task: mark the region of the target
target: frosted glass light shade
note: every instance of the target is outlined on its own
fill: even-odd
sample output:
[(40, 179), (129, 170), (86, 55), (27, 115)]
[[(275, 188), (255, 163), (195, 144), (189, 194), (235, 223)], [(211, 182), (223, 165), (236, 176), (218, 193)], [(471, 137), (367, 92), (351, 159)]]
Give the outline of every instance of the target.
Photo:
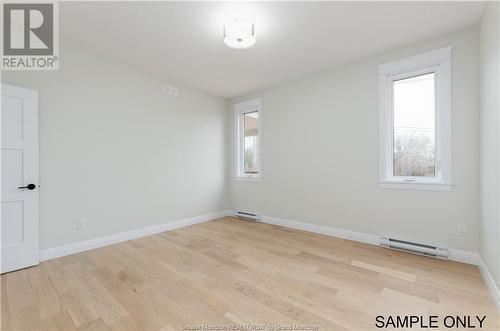
[(226, 45), (232, 48), (237, 49), (246, 49), (251, 47), (255, 44), (256, 40), (255, 35), (254, 23), (244, 20), (246, 19), (238, 18), (224, 26), (224, 41)]

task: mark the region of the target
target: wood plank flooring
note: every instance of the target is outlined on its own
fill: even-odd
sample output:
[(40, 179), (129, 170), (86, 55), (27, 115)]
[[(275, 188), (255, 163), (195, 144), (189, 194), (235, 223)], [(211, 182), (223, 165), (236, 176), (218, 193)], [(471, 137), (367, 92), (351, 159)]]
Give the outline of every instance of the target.
[[(444, 329), (442, 322), (445, 316), (487, 316), (483, 330), (499, 330), (499, 317), (478, 268), (474, 266), (413, 255), (345, 240), (264, 224), (247, 222), (231, 218), (225, 218), (44, 262), (39, 266), (1, 275), (1, 330), (46, 330), (77, 331), (90, 330), (210, 330), (238, 325), (241, 329), (254, 330), (265, 325), (265, 330), (291, 327), (313, 330), (375, 330), (375, 317), (380, 314), (386, 319), (391, 315), (438, 315), (440, 329)], [(419, 330), (419, 325), (410, 330)]]

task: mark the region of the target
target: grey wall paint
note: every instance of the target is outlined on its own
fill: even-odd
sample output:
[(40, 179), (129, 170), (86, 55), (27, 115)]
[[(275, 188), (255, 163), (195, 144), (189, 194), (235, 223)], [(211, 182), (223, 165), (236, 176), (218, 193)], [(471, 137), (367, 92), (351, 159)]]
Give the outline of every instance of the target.
[[(260, 183), (234, 180), (234, 161), (230, 164), (230, 207), (239, 210), (250, 211), (265, 215), (379, 235), (392, 234), (415, 240), (445, 245), (451, 248), (478, 251), (479, 185), (478, 121), (479, 117), (478, 29), (468, 29), (433, 40), (391, 51), (334, 69), (237, 98), (232, 102), (241, 101), (256, 96), (262, 96), (263, 179)], [(451, 192), (440, 192), (382, 189), (378, 187), (378, 65), (398, 59), (449, 45), (453, 45), (452, 66), (453, 137), (453, 181), (456, 185)], [(467, 225), (468, 234), (464, 237), (456, 236), (458, 224)], [(230, 153), (234, 154), (234, 135), (230, 135), (231, 139)], [(234, 121), (230, 119), (231, 131)]]
[[(375, 234), (392, 234), (471, 251), (478, 251), (479, 186), (478, 119), (479, 96), (478, 81), (478, 29), (471, 29), (395, 50), (242, 97), (238, 101), (258, 95), (263, 97), (263, 182), (234, 181), (232, 110), (228, 119), (226, 112), (229, 102), (181, 87), (178, 99), (163, 95), (161, 89), (163, 82), (119, 63), (70, 47), (61, 47), (61, 69), (57, 72), (3, 72), (2, 82), (37, 89), (40, 95), (41, 247), (46, 248), (217, 211), (228, 208), (253, 211), (266, 215)], [(378, 172), (378, 78), (377, 65), (411, 55), (453, 44), (453, 176), (456, 186), (452, 192), (431, 192), (381, 189), (377, 186)], [(79, 217), (88, 219), (89, 229), (77, 231), (76, 222)], [(468, 225), (467, 237), (457, 237), (457, 224)]]
[(492, 274), (498, 286), (500, 286), (500, 178), (500, 138), (499, 134), (500, 126), (500, 6), (498, 2), (487, 2), (480, 32), (480, 41), (481, 103), (480, 123), (481, 187), (480, 253), (488, 268)]
[[(2, 78), (3, 83), (39, 90), (40, 176), (40, 240), (42, 249), (223, 210), (227, 208), (227, 186), (225, 181), (227, 169), (227, 114), (224, 100), (180, 87), (179, 98), (161, 94), (163, 82), (126, 66), (82, 50), (72, 49), (67, 45), (61, 45), (60, 70), (52, 72), (4, 72)], [(89, 228), (77, 232), (76, 223), (78, 218), (87, 218)]]

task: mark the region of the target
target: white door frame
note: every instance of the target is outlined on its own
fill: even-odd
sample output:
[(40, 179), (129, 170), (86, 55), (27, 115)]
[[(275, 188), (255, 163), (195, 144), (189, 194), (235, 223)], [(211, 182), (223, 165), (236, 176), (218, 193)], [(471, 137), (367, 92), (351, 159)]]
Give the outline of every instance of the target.
[[(3, 112), (0, 118), (0, 148), (3, 152), (9, 150), (22, 150), (22, 183), (7, 181), (3, 183), (6, 170), (4, 161), (0, 153), (0, 197), (0, 202), (16, 200), (22, 201), (23, 223), (22, 233), (23, 237), (22, 242), (12, 244), (5, 247), (2, 241), (2, 230), (5, 220), (0, 212), (0, 250), (0, 273), (3, 273), (39, 264), (39, 162), (38, 139), (38, 92), (35, 90), (23, 88), (5, 84), (1, 84), (1, 96), (19, 99), (22, 105), (22, 115), (21, 139), (12, 142), (4, 141), (3, 124)], [(33, 189), (22, 189), (15, 186), (26, 186), (32, 183), (37, 186)], [(5, 178), (9, 179), (8, 174)]]

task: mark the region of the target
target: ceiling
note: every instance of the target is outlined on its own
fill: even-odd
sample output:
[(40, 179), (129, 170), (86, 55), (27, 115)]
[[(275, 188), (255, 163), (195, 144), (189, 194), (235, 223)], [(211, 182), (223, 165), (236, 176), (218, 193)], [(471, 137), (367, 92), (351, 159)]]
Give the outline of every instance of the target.
[[(61, 44), (71, 43), (94, 50), (112, 58), (138, 67), (162, 79), (167, 83), (174, 81), (222, 97), (229, 98), (348, 62), (389, 49), (475, 25), (481, 20), (484, 2), (240, 2), (60, 2), (60, 26)], [(236, 17), (243, 17), (255, 21), (257, 43), (249, 50), (236, 50), (228, 48), (222, 41), (222, 24)]]

